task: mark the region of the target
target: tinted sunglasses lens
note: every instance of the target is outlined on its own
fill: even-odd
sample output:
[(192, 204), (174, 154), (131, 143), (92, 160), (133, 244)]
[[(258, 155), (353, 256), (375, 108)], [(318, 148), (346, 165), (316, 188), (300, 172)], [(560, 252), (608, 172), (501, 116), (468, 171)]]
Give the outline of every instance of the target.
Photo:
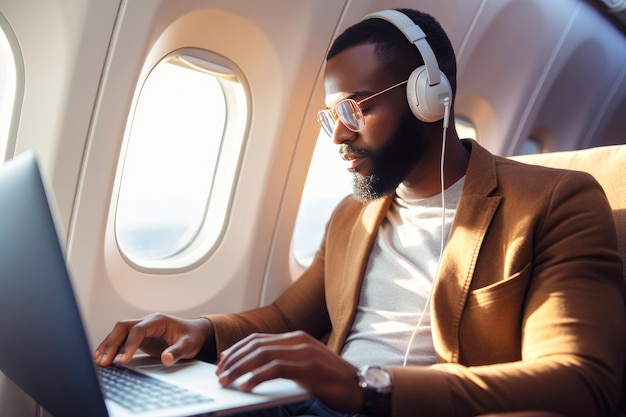
[(323, 110), (318, 113), (318, 121), (322, 126), (325, 132), (330, 136), (332, 136), (336, 123), (331, 114), (330, 110)]
[(359, 106), (354, 100), (350, 99), (346, 99), (337, 104), (335, 110), (341, 122), (349, 129), (356, 132), (362, 129), (364, 125), (364, 120), (363, 115)]

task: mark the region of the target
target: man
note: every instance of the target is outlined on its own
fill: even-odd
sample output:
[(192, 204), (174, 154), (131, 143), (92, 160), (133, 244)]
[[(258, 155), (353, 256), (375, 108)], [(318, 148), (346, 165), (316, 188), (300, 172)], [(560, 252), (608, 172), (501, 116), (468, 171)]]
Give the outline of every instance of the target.
[[(354, 25), (336, 39), (328, 55), (325, 76), (327, 110), (320, 112), (320, 119), (355, 178), (355, 196), (340, 203), (329, 222), (324, 240), (310, 268), (271, 305), (240, 314), (210, 316), (188, 320), (158, 314), (118, 323), (94, 353), (97, 363), (107, 365), (121, 352), (120, 362), (126, 363), (139, 348), (171, 365), (181, 358), (199, 357), (218, 361), (219, 381), (226, 386), (248, 371), (253, 375), (242, 387), (246, 391), (265, 380), (281, 377), (296, 380), (316, 398), (306, 403), (270, 411), (268, 415), (328, 415), (461, 416), (520, 410), (547, 410), (571, 416), (605, 416), (612, 413), (618, 400), (622, 366), (624, 321), (621, 291), (621, 265), (610, 208), (600, 187), (589, 175), (528, 166), (493, 156), (473, 141), (460, 141), (452, 125), (446, 129), (447, 119), (453, 116), (456, 69), (454, 53), (445, 32), (431, 16), (403, 8), (403, 12), (425, 32), (429, 46), (418, 40), (419, 51), (406, 37), (419, 37), (420, 28), (398, 28), (403, 16), (387, 12)], [(412, 97), (416, 87), (427, 89)]]

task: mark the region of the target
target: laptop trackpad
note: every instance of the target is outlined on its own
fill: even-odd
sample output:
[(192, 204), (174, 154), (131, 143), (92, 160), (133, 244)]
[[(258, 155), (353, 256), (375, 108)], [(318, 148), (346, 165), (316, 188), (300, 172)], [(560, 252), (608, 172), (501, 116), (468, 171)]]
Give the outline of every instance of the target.
[[(208, 363), (196, 360), (183, 360), (172, 366), (165, 366), (157, 359), (149, 357), (137, 357), (132, 360), (128, 366), (146, 374), (188, 387), (189, 389), (209, 392), (216, 388), (221, 387), (215, 374), (216, 366)], [(282, 379), (276, 379), (262, 383), (255, 388), (251, 393), (266, 396), (283, 396), (287, 393), (303, 393), (307, 392), (294, 382), (290, 380)], [(251, 376), (247, 373), (235, 381), (230, 387), (238, 390), (239, 386)]]

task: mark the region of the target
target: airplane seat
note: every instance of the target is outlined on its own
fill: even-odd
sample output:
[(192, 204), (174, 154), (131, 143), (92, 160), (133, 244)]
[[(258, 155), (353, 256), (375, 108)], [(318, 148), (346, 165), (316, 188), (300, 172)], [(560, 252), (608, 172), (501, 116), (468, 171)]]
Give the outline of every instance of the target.
[[(619, 250), (622, 258), (625, 287), (626, 288), (626, 145), (612, 145), (581, 150), (517, 156), (511, 158), (522, 162), (550, 167), (570, 169), (587, 172), (594, 176), (603, 188), (613, 211), (617, 233)], [(621, 397), (620, 401), (619, 416), (626, 417), (626, 365), (625, 360)], [(503, 414), (495, 414), (482, 417), (541, 417), (549, 415), (538, 413), (507, 413)], [(623, 296), (626, 302), (626, 291)]]
[[(595, 178), (604, 189), (613, 212), (617, 234), (619, 250), (622, 258), (624, 279), (626, 291), (626, 174), (626, 145), (612, 145), (580, 150), (516, 156), (510, 158), (523, 162), (550, 167), (570, 169), (588, 172)], [(626, 302), (626, 292), (624, 296)]]

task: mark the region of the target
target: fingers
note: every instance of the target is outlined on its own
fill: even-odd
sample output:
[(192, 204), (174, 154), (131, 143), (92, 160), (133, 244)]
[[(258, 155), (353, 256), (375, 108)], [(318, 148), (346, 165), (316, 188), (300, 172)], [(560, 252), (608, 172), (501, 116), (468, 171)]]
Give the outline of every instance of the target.
[[(149, 316), (130, 327), (125, 342), (119, 351), (120, 355), (119, 362), (123, 364), (128, 363), (132, 358), (138, 349), (143, 346), (145, 352), (154, 356), (154, 353), (149, 348), (154, 346), (155, 342), (150, 343), (149, 338), (162, 336), (165, 331), (162, 327), (152, 316)], [(161, 348), (157, 347), (156, 350), (160, 353), (165, 347), (161, 342)]]
[(181, 359), (195, 357), (201, 349), (206, 339), (213, 333), (212, 324), (206, 319), (196, 319), (186, 320), (159, 313), (154, 313), (141, 320), (134, 320), (122, 321), (116, 324), (111, 332), (95, 351), (94, 358), (97, 364), (104, 366), (110, 365), (119, 353), (119, 362), (123, 364), (129, 362), (138, 349), (154, 357), (161, 357), (162, 362), (166, 365), (173, 365)]
[(190, 335), (184, 335), (177, 339), (175, 343), (163, 350), (161, 354), (161, 360), (164, 365), (169, 366), (176, 364), (180, 359), (190, 359), (196, 356), (200, 349), (201, 345), (198, 345), (197, 340)]
[(247, 392), (252, 391), (255, 387), (264, 382), (278, 378), (283, 378), (301, 382), (302, 385), (306, 385), (301, 380), (301, 375), (306, 372), (313, 371), (310, 363), (286, 358), (273, 360), (255, 368), (250, 373), (249, 378), (240, 385), (240, 389)]
[(130, 328), (140, 321), (138, 320), (119, 321), (105, 338), (98, 347), (94, 353), (94, 359), (97, 364), (101, 366), (107, 366), (111, 364), (116, 357), (127, 338)]
[[(227, 371), (231, 373), (236, 369), (236, 365), (245, 358), (247, 362), (247, 367), (253, 366), (252, 359), (256, 359), (255, 363), (260, 363), (263, 359), (258, 355), (264, 355), (265, 360), (269, 360), (269, 355), (273, 356), (276, 352), (269, 352), (274, 351), (279, 347), (284, 346), (294, 349), (294, 345), (298, 344), (297, 339), (303, 335), (299, 332), (275, 335), (271, 334), (253, 334), (243, 339), (221, 353), (217, 365), (219, 374)], [(242, 367), (241, 363), (238, 367)]]
[(118, 322), (114, 327), (112, 331), (99, 346), (94, 354), (94, 358), (97, 364), (104, 366), (110, 365), (119, 354), (119, 362), (123, 364), (128, 363), (140, 347), (145, 352), (153, 356), (158, 356), (168, 346), (162, 338), (167, 332), (167, 323), (168, 317), (158, 313), (147, 316), (141, 320), (127, 320)]
[(344, 360), (317, 340), (302, 332), (296, 332), (280, 335), (251, 335), (222, 353), (218, 366), (217, 373), (222, 386), (230, 385), (243, 375), (250, 374), (249, 378), (239, 386), (242, 391), (251, 391), (261, 383), (272, 379), (281, 378), (291, 379), (328, 405), (340, 411), (351, 413), (356, 412), (360, 409), (361, 399), (356, 376), (356, 367)]
[(255, 333), (243, 339), (232, 346), (228, 350), (223, 351), (217, 364), (218, 368), (229, 368), (235, 363), (254, 352), (264, 348), (268, 348), (271, 346), (292, 346), (296, 343), (296, 339), (305, 334), (298, 332), (274, 335), (272, 334), (261, 334)]
[(224, 386), (232, 384), (236, 379), (245, 374), (251, 372), (253, 377), (240, 387), (244, 390), (250, 390), (260, 383), (275, 378), (286, 378), (298, 381), (307, 371), (307, 367), (312, 365), (314, 359), (329, 352), (327, 348), (316, 340), (301, 331), (278, 335), (254, 334), (244, 339), (223, 352), (217, 365), (217, 372), (220, 382)]

